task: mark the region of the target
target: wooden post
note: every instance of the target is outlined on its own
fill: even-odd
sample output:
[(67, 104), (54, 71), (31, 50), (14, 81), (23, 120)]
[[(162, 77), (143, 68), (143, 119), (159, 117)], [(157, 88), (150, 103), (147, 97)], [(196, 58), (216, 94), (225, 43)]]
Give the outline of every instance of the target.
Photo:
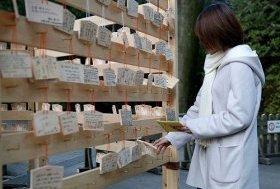
[[(177, 149), (173, 148), (170, 151), (170, 161), (164, 166), (163, 167), (163, 177), (162, 188), (165, 189), (178, 189), (179, 187), (179, 161)], [(174, 53), (174, 61), (172, 71), (174, 76), (178, 78), (178, 32), (177, 5), (177, 1), (175, 0), (169, 0), (168, 5), (169, 9), (170, 9), (174, 12), (175, 16), (175, 33), (173, 33), (169, 32), (169, 42), (170, 46)], [(175, 109), (176, 115), (178, 118), (179, 114), (179, 103), (178, 99), (179, 89), (177, 84), (176, 86), (173, 90), (175, 95), (173, 97), (170, 102)]]
[(264, 135), (266, 132), (265, 127), (264, 127), (266, 124), (267, 120), (267, 116), (264, 114), (263, 113), (260, 117), (260, 118), (258, 126), (259, 127), (258, 140), (259, 155), (259, 163), (267, 165), (270, 165), (271, 163), (270, 159), (265, 156), (264, 151), (265, 145), (264, 141), (265, 139)]
[[(279, 154), (279, 133), (275, 133), (274, 136), (274, 152), (275, 154)], [(278, 120), (279, 120), (280, 116), (279, 114), (276, 114), (275, 119)]]
[[(272, 145), (272, 134), (267, 133), (267, 155), (271, 155), (272, 151), (271, 153)], [(268, 119), (269, 120), (273, 120), (274, 118), (273, 114), (269, 114)], [(267, 122), (266, 123), (267, 125)]]
[(162, 174), (163, 178), (162, 187), (164, 189), (179, 189), (179, 169), (180, 165), (179, 162), (178, 153), (176, 149), (174, 148), (173, 147), (170, 151), (170, 162), (163, 166), (163, 170)]

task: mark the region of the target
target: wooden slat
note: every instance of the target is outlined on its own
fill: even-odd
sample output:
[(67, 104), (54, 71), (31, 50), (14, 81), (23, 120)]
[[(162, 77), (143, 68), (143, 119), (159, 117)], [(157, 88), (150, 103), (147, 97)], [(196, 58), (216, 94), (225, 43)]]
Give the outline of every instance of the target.
[[(275, 154), (279, 154), (279, 136), (280, 134), (279, 133), (275, 133), (274, 136), (274, 152)], [(280, 119), (280, 115), (278, 114), (276, 114), (275, 119), (278, 120)]]
[[(171, 162), (173, 167), (165, 166), (163, 168), (163, 177), (162, 188), (165, 189), (179, 189), (179, 160), (178, 153), (177, 149), (173, 148), (170, 148), (169, 155), (170, 153), (170, 157), (169, 162)], [(176, 163), (178, 166), (177, 168), (175, 165)]]
[(154, 5), (159, 7), (160, 8), (164, 10), (167, 10), (168, 8), (168, 0), (149, 0), (150, 3), (154, 4)]
[[(273, 152), (271, 151), (272, 149), (272, 134), (268, 133), (267, 136), (267, 155), (269, 155)], [(269, 120), (273, 120), (274, 118), (273, 114), (269, 114), (268, 119)]]
[[(109, 48), (105, 48), (100, 46), (96, 44), (92, 44), (91, 47), (82, 41), (78, 39), (76, 31), (71, 35), (66, 34), (58, 30), (51, 26), (36, 23), (28, 22), (25, 17), (20, 17), (17, 21), (16, 30), (15, 35), (21, 37), (17, 37), (17, 44), (23, 44), (29, 46), (35, 47), (42, 48), (41, 43), (41, 33), (46, 32), (46, 49), (62, 52), (69, 53), (70, 41), (72, 41), (72, 45), (73, 49), (71, 53), (77, 55), (86, 57), (90, 54), (95, 58), (104, 60), (108, 60), (110, 56), (110, 52)], [(169, 63), (161, 56), (140, 51), (139, 53), (140, 67), (152, 68), (160, 70), (167, 71)], [(111, 61), (124, 63), (126, 59), (126, 64), (133, 65), (138, 65), (138, 57), (136, 53), (131, 54), (127, 54), (125, 59), (122, 45), (113, 42), (111, 48)], [(0, 41), (10, 42), (12, 39), (13, 27), (6, 27), (0, 30)], [(151, 57), (151, 66), (150, 64), (149, 57)], [(88, 50), (91, 50), (91, 53), (88, 53)]]
[(97, 150), (101, 150), (106, 151), (108, 150), (108, 145), (110, 146), (110, 150), (109, 151), (118, 153), (121, 149), (122, 151), (122, 148), (127, 147), (131, 147), (136, 145), (138, 143), (135, 141), (121, 141), (112, 143), (108, 144), (105, 144), (97, 146), (95, 146), (96, 151)]
[[(124, 12), (124, 25), (132, 29), (140, 31), (159, 38), (160, 37), (159, 32), (159, 28), (153, 25), (149, 22), (147, 23), (144, 19), (143, 15), (138, 14), (138, 28), (137, 25), (137, 19), (133, 17), (129, 16)], [(118, 24), (122, 25), (122, 11), (119, 11), (121, 10), (117, 8), (117, 3), (112, 1), (111, 5), (107, 7), (105, 7), (105, 13), (104, 18), (105, 18), (112, 21), (117, 23)], [(76, 0), (66, 0), (68, 1), (60, 0), (55, 0), (62, 3), (64, 2), (68, 5), (83, 11), (85, 11), (86, 7), (86, 1)], [(99, 16), (103, 17), (102, 16), (102, 4), (98, 3), (97, 0), (91, 0), (90, 3), (90, 10), (91, 14)], [(168, 27), (163, 25), (162, 33), (161, 38), (165, 40), (166, 41), (168, 40), (167, 31), (168, 31)]]
[(3, 111), (1, 112), (2, 114), (2, 120), (32, 120), (33, 116), (33, 112), (31, 111)]
[[(171, 64), (169, 65), (173, 67), (170, 69), (172, 74), (173, 75), (178, 78), (178, 40), (178, 26), (177, 17), (175, 20), (175, 33), (170, 33), (170, 41), (169, 39), (170, 46), (174, 53), (174, 64)], [(171, 101), (172, 106), (175, 108), (176, 116), (179, 117), (179, 98), (178, 96), (179, 92), (178, 83), (172, 90), (174, 95), (172, 96)], [(170, 0), (170, 8), (177, 11), (177, 1), (175, 0)], [(174, 14), (177, 15), (177, 13)]]
[[(66, 136), (59, 134), (41, 137), (37, 137), (31, 132), (22, 133), (18, 133), (2, 134), (1, 140), (1, 144), (6, 144), (1, 147), (0, 153), (2, 157), (2, 163), (5, 164), (41, 157), (45, 155), (45, 148), (46, 140), (48, 143), (48, 150), (49, 155), (53, 154), (60, 153), (83, 148), (87, 147), (100, 145), (115, 141), (124, 140), (124, 131), (125, 133), (125, 139), (134, 139), (138, 137), (146, 135), (148, 130), (149, 135), (157, 134), (162, 132), (161, 127), (155, 122), (160, 118), (155, 118), (151, 119), (134, 121), (134, 126), (126, 127), (120, 126), (120, 123), (113, 123), (105, 124), (105, 131), (81, 131), (77, 133), (72, 135)], [(110, 134), (110, 140), (107, 138)]]
[(0, 25), (1, 27), (6, 26), (14, 26), (16, 22), (15, 21), (15, 14), (12, 12), (8, 12), (0, 10)]
[(3, 84), (1, 88), (2, 98), (2, 102), (27, 102), (31, 99), (37, 102), (42, 102), (45, 93), (45, 89), (48, 88), (48, 95), (49, 93), (48, 100), (50, 102), (67, 102), (67, 90), (71, 88), (71, 102), (92, 102), (91, 94), (91, 90), (94, 90), (95, 94), (95, 102), (125, 102), (125, 92), (127, 87), (127, 101), (163, 101), (168, 99), (168, 95), (172, 95), (168, 89), (163, 89), (155, 87), (148, 89), (147, 86), (132, 86), (134, 87), (126, 86), (109, 87), (101, 86), (96, 86), (84, 84), (80, 84), (68, 83), (52, 81), (40, 81), (32, 82), (26, 79), (9, 79), (8, 82), (3, 81)]
[(114, 171), (100, 175), (99, 172), (99, 168), (98, 168), (82, 173), (68, 177), (64, 178), (63, 183), (63, 189), (77, 189), (75, 188), (84, 189), (100, 189), (105, 188), (112, 185), (113, 184), (121, 181), (122, 180), (146, 171), (163, 164), (169, 162), (169, 157), (168, 153), (170, 148), (168, 148), (164, 156), (161, 155), (156, 158), (147, 155), (143, 156), (140, 160), (135, 161), (124, 167), (115, 171)]

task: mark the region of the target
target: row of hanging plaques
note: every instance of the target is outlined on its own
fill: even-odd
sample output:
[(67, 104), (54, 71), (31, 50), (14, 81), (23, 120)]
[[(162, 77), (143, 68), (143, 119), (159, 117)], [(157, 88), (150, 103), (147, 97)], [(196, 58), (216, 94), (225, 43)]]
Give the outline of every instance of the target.
[[(29, 21), (34, 22), (56, 26), (57, 27), (66, 33), (70, 33), (73, 29), (74, 22), (76, 18), (72, 13), (61, 5), (45, 0), (40, 1), (34, 0), (25, 0), (26, 16)], [(124, 11), (127, 9), (127, 15), (137, 18), (138, 17), (138, 13), (142, 14), (144, 18), (147, 22), (151, 22), (154, 26), (159, 27), (164, 23), (166, 23), (166, 25), (170, 25), (172, 20), (175, 16), (174, 12), (170, 9), (166, 10), (163, 14), (159, 11), (154, 10), (150, 5), (151, 4), (146, 4), (139, 6), (138, 2), (134, 0), (119, 0), (117, 2), (117, 7)], [(102, 17), (105, 17), (105, 12), (106, 7), (110, 5), (112, 1), (96, 0), (103, 4), (102, 11)], [(90, 13), (90, 0), (86, 0), (86, 5), (85, 9), (88, 17)], [(126, 5), (126, 1), (127, 1), (127, 8)]]
[[(90, 104), (84, 104), (84, 111), (80, 111), (80, 105), (76, 103), (76, 112), (67, 111), (65, 112), (62, 111), (62, 106), (58, 104), (52, 104), (52, 111), (50, 111), (50, 104), (46, 103), (42, 103), (42, 111), (35, 112), (33, 116), (33, 127), (36, 136), (42, 136), (54, 134), (61, 132), (63, 135), (67, 135), (79, 132), (79, 125), (83, 125), (83, 130), (104, 130), (104, 122), (106, 122), (103, 117), (102, 113), (95, 110), (95, 106)], [(135, 108), (136, 112), (135, 119), (138, 116), (161, 117), (165, 115), (167, 120), (175, 120), (175, 110), (169, 107), (165, 108), (165, 112), (162, 107), (153, 107), (146, 105), (136, 105)], [(121, 109), (119, 109), (119, 114), (120, 124), (124, 126), (133, 126), (133, 115), (131, 110), (131, 106), (127, 105), (123, 105)], [(115, 106), (113, 106), (113, 111), (115, 115), (116, 113)]]
[[(77, 18), (71, 12), (66, 9), (63, 9), (63, 6), (50, 2), (41, 1), (33, 0), (24, 1), (26, 5), (27, 19), (30, 21), (53, 25), (58, 29), (67, 33), (71, 34), (73, 30), (78, 31), (78, 38), (82, 40), (87, 43), (96, 43), (102, 46), (107, 47), (111, 47), (111, 41), (124, 44), (127, 47), (133, 47), (140, 50), (150, 53), (154, 53), (157, 55), (161, 55), (165, 56), (167, 61), (173, 60), (173, 53), (170, 47), (165, 41), (161, 40), (155, 43), (155, 50), (152, 50), (152, 42), (146, 37), (140, 37), (137, 33), (131, 34), (129, 28), (124, 27), (113, 33), (104, 26), (100, 26), (90, 17), (85, 18), (78, 20), (74, 20)], [(163, 15), (157, 11), (153, 11), (153, 9), (147, 5), (143, 5), (141, 11), (143, 8), (144, 19), (151, 21), (157, 26), (161, 26), (163, 19)], [(136, 11), (138, 16), (138, 3), (133, 0), (128, 0), (128, 7), (134, 7), (132, 12)], [(166, 13), (166, 17), (170, 17), (170, 13)], [(123, 3), (118, 2), (118, 6)], [(133, 13), (128, 15), (134, 15)], [(108, 5), (107, 1), (105, 4)]]
[[(80, 83), (100, 86), (100, 81), (99, 77), (100, 75), (98, 68), (91, 65), (84, 65), (70, 61), (56, 61), (56, 58), (48, 56), (42, 56), (32, 57), (29, 52), (25, 51), (20, 51), (0, 50), (0, 64), (1, 74), (3, 78), (33, 78), (36, 80), (43, 80), (56, 79), (63, 82)], [(158, 73), (153, 73), (148, 76), (148, 80), (144, 78), (144, 71), (140, 70), (135, 71), (131, 69), (123, 67), (117, 69), (117, 75), (114, 69), (109, 67), (104, 69), (103, 70), (103, 77), (105, 86), (116, 86), (117, 84), (121, 85), (136, 86), (145, 85), (152, 86), (152, 85), (163, 88), (173, 88), (177, 84), (178, 80), (177, 78), (171, 75), (162, 74)]]
[[(140, 140), (130, 143), (134, 143), (133, 145), (125, 146), (121, 149), (116, 152), (112, 152), (108, 151), (105, 153), (98, 153), (97, 155), (96, 162), (100, 164), (99, 170), (101, 175), (109, 172), (117, 170), (118, 168), (122, 168), (128, 165), (133, 162), (141, 159), (145, 155), (152, 156), (153, 158), (157, 158), (156, 149), (152, 144)], [(64, 167), (60, 166), (47, 165), (42, 167), (31, 170), (30, 175), (30, 186), (32, 189), (53, 188), (59, 189), (63, 187), (63, 183)], [(94, 183), (95, 181), (91, 182)]]

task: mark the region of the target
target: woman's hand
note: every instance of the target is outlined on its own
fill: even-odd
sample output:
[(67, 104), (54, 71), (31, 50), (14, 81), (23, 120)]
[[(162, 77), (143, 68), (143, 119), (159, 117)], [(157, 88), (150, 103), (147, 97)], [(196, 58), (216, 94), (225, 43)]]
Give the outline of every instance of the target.
[(177, 127), (177, 129), (178, 131), (183, 132), (190, 134), (192, 134), (191, 130), (186, 126), (182, 124), (184, 126), (182, 127), (183, 126)]
[(155, 141), (153, 145), (156, 147), (157, 147), (157, 151), (156, 152), (158, 156), (160, 153), (164, 153), (166, 149), (169, 145), (171, 145), (170, 141), (169, 141), (164, 137), (161, 138)]

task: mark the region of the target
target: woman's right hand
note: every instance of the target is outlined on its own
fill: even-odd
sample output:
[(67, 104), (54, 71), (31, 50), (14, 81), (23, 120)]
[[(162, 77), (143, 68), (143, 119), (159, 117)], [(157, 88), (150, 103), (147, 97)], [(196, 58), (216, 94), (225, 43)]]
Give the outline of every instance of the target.
[(168, 146), (171, 145), (170, 141), (169, 141), (164, 137), (161, 138), (157, 140), (152, 144), (156, 147), (157, 147), (157, 154), (163, 153), (161, 154), (163, 154)]

